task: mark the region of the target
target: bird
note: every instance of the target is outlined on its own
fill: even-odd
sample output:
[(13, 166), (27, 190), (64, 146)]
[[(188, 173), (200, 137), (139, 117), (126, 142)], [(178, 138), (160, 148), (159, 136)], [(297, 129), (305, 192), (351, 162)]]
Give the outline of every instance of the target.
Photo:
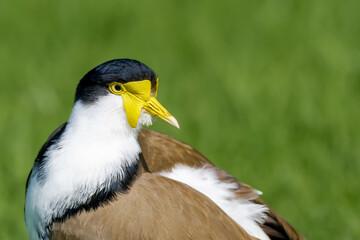
[(61, 125), (50, 135), (38, 153), (28, 177), (26, 187), (24, 217), (28, 238), (32, 240), (135, 239), (305, 239), (291, 225), (259, 198), (261, 192), (239, 181), (224, 170), (217, 167), (194, 148), (165, 134), (143, 128), (152, 124), (154, 118), (158, 118), (179, 129), (178, 121), (157, 100), (159, 80), (154, 71), (142, 62), (131, 59), (114, 59), (101, 64), (92, 69), (80, 80), (76, 89), (74, 104), (68, 121)]

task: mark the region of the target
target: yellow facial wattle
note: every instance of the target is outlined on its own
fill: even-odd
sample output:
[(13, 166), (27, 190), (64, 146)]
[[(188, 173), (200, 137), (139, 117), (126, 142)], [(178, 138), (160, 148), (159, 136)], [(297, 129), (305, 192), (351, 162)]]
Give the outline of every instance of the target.
[(179, 124), (176, 120), (155, 98), (157, 94), (158, 78), (155, 93), (155, 97), (151, 96), (151, 82), (148, 80), (136, 81), (125, 83), (114, 82), (109, 85), (109, 89), (112, 93), (117, 95), (121, 95), (123, 98), (124, 107), (126, 112), (129, 125), (134, 128), (137, 126), (137, 123), (141, 113), (142, 109), (145, 109), (148, 113), (161, 119), (178, 128), (179, 128)]

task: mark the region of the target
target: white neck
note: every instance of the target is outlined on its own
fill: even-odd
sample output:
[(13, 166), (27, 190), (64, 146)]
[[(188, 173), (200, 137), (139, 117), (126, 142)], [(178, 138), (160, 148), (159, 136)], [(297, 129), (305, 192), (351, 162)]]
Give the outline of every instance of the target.
[[(59, 141), (48, 149), (45, 155), (44, 166), (41, 170), (34, 168), (29, 183), (27, 191), (25, 210), (25, 218), (28, 234), (31, 239), (39, 239), (39, 235), (46, 236), (46, 228), (54, 218), (60, 218), (67, 209), (86, 203), (98, 191), (107, 189), (114, 178), (124, 177), (126, 167), (137, 163), (139, 154), (141, 150), (137, 138), (140, 127), (133, 129), (128, 124), (121, 97), (113, 95), (109, 95), (101, 98), (97, 103), (85, 104), (79, 101), (75, 103), (70, 119)], [(139, 120), (140, 124), (151, 124), (151, 119), (143, 113)], [(45, 172), (45, 178), (42, 182), (37, 176), (40, 170)]]

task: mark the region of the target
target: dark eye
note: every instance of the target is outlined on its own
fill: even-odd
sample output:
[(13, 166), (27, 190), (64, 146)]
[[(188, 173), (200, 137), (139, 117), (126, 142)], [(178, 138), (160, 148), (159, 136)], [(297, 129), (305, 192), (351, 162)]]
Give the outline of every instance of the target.
[(109, 90), (114, 94), (121, 94), (122, 92), (122, 88), (121, 83), (115, 82), (111, 83), (109, 86)]
[(115, 84), (114, 87), (114, 88), (116, 91), (120, 91), (121, 90), (121, 86), (119, 84)]

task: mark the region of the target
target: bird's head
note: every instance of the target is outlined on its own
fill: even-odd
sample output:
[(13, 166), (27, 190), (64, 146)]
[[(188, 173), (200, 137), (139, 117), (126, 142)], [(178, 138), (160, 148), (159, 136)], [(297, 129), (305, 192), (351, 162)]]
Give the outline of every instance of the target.
[(137, 128), (138, 122), (141, 126), (144, 122), (139, 121), (140, 116), (149, 114), (159, 118), (178, 128), (179, 124), (175, 118), (156, 100), (158, 87), (158, 79), (153, 70), (144, 64), (138, 61), (129, 59), (116, 59), (104, 63), (96, 67), (87, 73), (81, 80), (78, 85), (75, 98), (75, 102), (80, 101), (84, 104), (90, 105), (96, 103), (105, 98), (109, 99), (107, 107), (115, 107), (125, 109), (128, 124), (133, 128)]

